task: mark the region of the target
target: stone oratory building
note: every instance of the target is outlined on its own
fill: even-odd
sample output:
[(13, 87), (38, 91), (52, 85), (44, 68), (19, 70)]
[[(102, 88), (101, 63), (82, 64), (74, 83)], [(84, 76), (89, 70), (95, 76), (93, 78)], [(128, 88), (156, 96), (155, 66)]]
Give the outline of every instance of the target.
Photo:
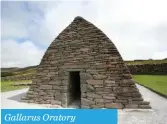
[(60, 105), (63, 107), (67, 107), (77, 100), (79, 108), (116, 108), (120, 109), (129, 108), (151, 108), (148, 102), (144, 101), (132, 78), (130, 73), (119, 52), (116, 47), (110, 39), (99, 29), (94, 25), (81, 17), (76, 17), (70, 25), (64, 29), (50, 45), (44, 55), (39, 66), (37, 68), (36, 76), (33, 80), (26, 97), (22, 100), (32, 103)]

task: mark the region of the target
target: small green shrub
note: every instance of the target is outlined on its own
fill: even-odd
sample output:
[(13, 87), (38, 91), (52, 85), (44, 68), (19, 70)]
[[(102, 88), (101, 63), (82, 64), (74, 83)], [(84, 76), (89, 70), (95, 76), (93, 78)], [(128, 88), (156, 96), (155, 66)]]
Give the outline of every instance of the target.
[(11, 72), (1, 72), (1, 77), (11, 76), (15, 75)]

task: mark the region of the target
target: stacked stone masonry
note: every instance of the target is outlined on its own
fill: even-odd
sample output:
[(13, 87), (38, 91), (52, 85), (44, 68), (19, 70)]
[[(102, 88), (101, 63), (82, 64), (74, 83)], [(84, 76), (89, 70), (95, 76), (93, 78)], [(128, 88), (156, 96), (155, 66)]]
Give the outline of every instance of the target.
[[(144, 74), (159, 75), (167, 75), (167, 63), (162, 63), (160, 64), (150, 64), (134, 65), (127, 65), (131, 74)], [(11, 76), (1, 77), (1, 80), (4, 81), (13, 80), (11, 81), (15, 80), (13, 81), (22, 80), (32, 80), (34, 77), (35, 73), (32, 74), (22, 75), (15, 76)]]
[(23, 100), (24, 101), (32, 103), (60, 105), (64, 107), (68, 107), (70, 97), (69, 86), (69, 76), (70, 72), (75, 71), (79, 71), (81, 87), (81, 108), (116, 108), (120, 109), (127, 108), (151, 108), (148, 102), (144, 101), (139, 91), (135, 85), (135, 81), (133, 80), (129, 71), (120, 54), (115, 46), (107, 36), (100, 30), (92, 24), (81, 17), (76, 17), (72, 23), (58, 35), (58, 37), (53, 41), (44, 55), (39, 66), (38, 65), (36, 76), (33, 80), (27, 95)]
[(167, 63), (162, 63), (160, 64), (149, 64), (135, 65), (128, 65), (129, 71), (130, 69), (131, 74), (150, 74), (155, 75), (153, 74), (158, 75), (167, 75)]

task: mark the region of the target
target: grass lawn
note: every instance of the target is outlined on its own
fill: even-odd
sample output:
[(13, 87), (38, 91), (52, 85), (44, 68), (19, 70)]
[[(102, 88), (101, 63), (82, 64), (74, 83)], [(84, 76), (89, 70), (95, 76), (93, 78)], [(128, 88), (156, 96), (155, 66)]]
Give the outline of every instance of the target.
[(15, 90), (25, 88), (28, 86), (12, 86), (12, 84), (22, 83), (23, 82), (31, 82), (29, 80), (26, 80), (22, 81), (1, 81), (1, 92), (3, 92)]
[(167, 76), (163, 75), (133, 75), (133, 77), (138, 83), (147, 87), (166, 96), (167, 96)]

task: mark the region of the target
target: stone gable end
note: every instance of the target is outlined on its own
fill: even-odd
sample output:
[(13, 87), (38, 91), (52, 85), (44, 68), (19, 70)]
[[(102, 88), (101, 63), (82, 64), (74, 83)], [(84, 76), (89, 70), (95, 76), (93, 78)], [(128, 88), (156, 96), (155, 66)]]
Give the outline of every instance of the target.
[(24, 100), (35, 103), (44, 104), (53, 104), (60, 105), (67, 108), (72, 100), (71, 96), (73, 91), (70, 90), (71, 86), (71, 81), (70, 75), (76, 76), (72, 80), (78, 80), (79, 84), (80, 91), (77, 92), (78, 94), (72, 94), (76, 96), (80, 93), (80, 108), (116, 108), (120, 109), (127, 108), (150, 108), (149, 103), (144, 101), (132, 78), (128, 69), (116, 47), (112, 42), (102, 31), (92, 24), (81, 17), (76, 17), (70, 25), (61, 32), (48, 48), (43, 57), (39, 66), (38, 66), (36, 75), (32, 82), (26, 97)]

